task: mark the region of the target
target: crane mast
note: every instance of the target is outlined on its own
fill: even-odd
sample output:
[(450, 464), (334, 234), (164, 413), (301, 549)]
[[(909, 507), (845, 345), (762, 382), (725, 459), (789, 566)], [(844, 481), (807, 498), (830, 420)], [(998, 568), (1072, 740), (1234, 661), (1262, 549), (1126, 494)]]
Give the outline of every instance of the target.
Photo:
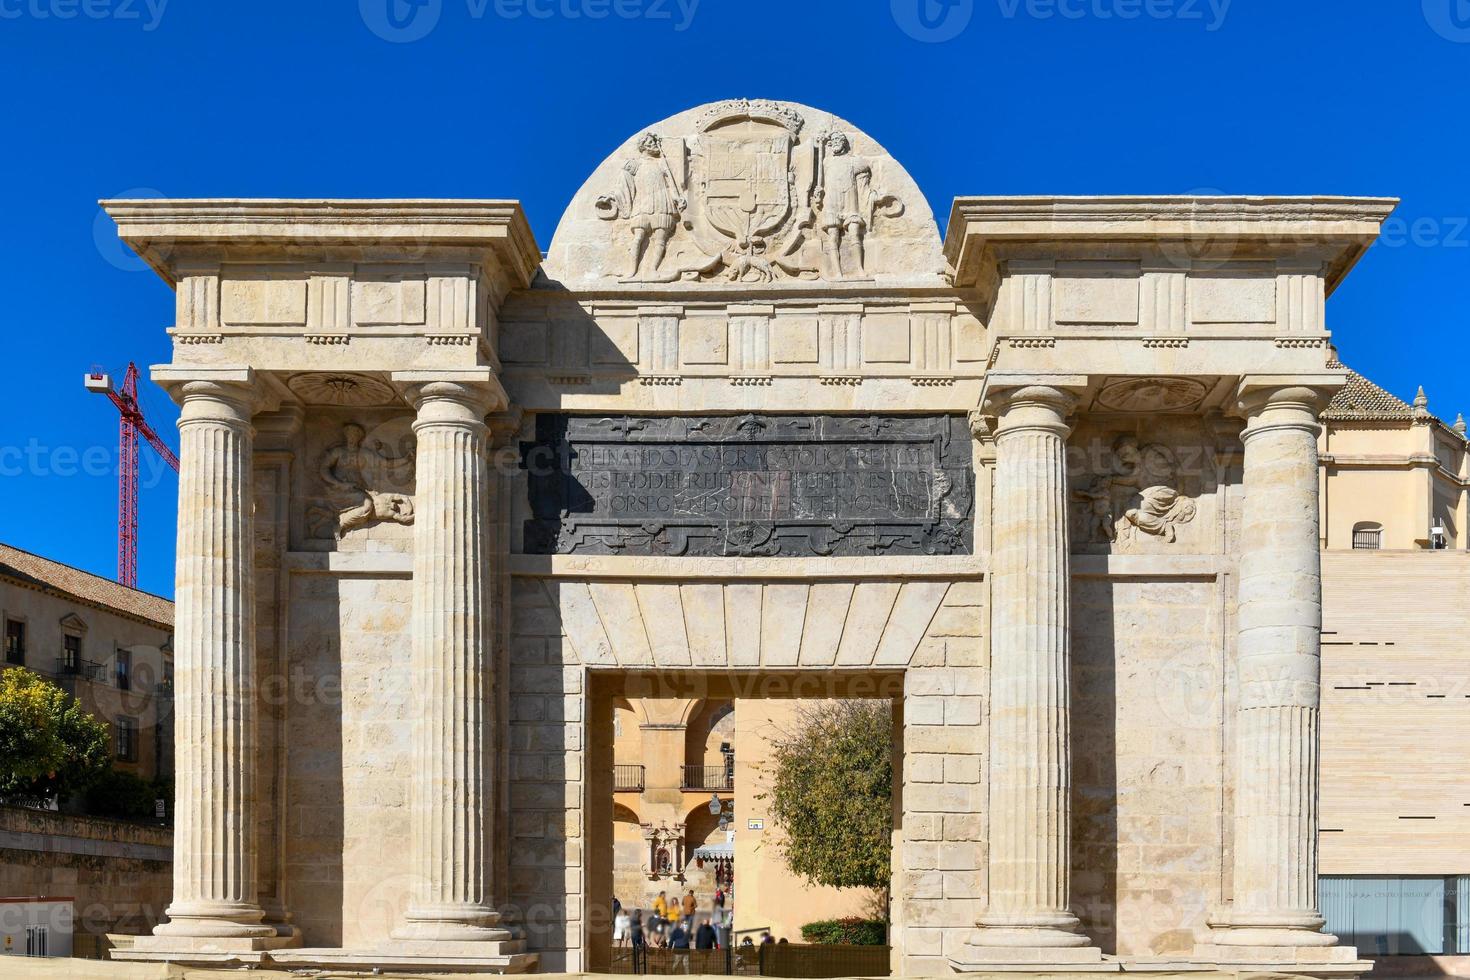
[(109, 375), (95, 368), (84, 377), (84, 385), (88, 391), (106, 395), (119, 412), (118, 563), (117, 580), (124, 585), (136, 588), (137, 570), (137, 511), (139, 456), (138, 438), (140, 434), (156, 452), (176, 473), (179, 469), (179, 459), (146, 420), (137, 396), (137, 385), (140, 373), (135, 363), (129, 361), (120, 389), (115, 388)]

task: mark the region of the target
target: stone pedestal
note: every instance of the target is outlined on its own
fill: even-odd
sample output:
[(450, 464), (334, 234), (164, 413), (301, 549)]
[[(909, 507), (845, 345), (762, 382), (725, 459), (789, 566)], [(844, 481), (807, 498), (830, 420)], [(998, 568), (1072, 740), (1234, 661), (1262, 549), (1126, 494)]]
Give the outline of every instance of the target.
[(1212, 939), (1196, 948), (1196, 958), (1226, 965), (1290, 967), (1338, 965), (1347, 972), (1359, 972), (1356, 951), (1321, 931), (1325, 922), (1317, 910), (1318, 752), (1320, 684), (1321, 577), (1318, 532), (1317, 413), (1323, 396), (1311, 387), (1269, 386), (1246, 390), (1240, 402), (1247, 415), (1244, 442), (1244, 490), (1239, 567), (1237, 652), (1239, 688), (1235, 722), (1235, 755), (1233, 904), (1211, 916)]
[(485, 416), (504, 399), (497, 386), (453, 380), (411, 381), (407, 393), (418, 414), (413, 426), (417, 439), (412, 631), (412, 664), (416, 696), (412, 738), (414, 759), (410, 806), (411, 861), (416, 880), (409, 908), (386, 950), (405, 960), (447, 962), (446, 958), (486, 967), (521, 950), (508, 929), (500, 928), (490, 881), (494, 774), (493, 674), (491, 634), (491, 484), (487, 473)]
[(239, 380), (188, 380), (175, 391), (181, 402), (175, 644), (176, 724), (176, 791), (173, 899), (153, 937), (140, 937), (134, 949), (152, 959), (167, 954), (200, 954), (204, 961), (249, 962), (253, 954), (293, 942), (266, 923), (257, 895), (256, 854), (256, 767), (257, 703), (255, 689), (254, 560), (252, 506), (252, 391), (245, 371)]
[(1070, 911), (1069, 586), (1065, 442), (1074, 398), (1059, 387), (1035, 385), (1010, 389), (998, 398), (992, 558), (991, 705), (989, 733), (988, 862), (989, 901), (976, 930), (953, 965), (961, 970), (988, 970), (1009, 964), (1041, 967), (1110, 969)]

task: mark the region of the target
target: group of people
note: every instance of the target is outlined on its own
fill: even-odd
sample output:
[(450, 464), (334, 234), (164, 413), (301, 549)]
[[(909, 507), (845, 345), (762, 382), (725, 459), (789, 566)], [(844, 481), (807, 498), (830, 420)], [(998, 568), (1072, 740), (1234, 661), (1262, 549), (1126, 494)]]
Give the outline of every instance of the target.
[(613, 902), (613, 939), (616, 946), (632, 946), (635, 952), (644, 948), (667, 948), (677, 950), (710, 950), (723, 948), (720, 927), (724, 924), (726, 895), (722, 888), (716, 890), (710, 915), (701, 915), (695, 893), (691, 889), (681, 898), (670, 898), (666, 892), (659, 891), (645, 917), (643, 909), (627, 910), (615, 896)]

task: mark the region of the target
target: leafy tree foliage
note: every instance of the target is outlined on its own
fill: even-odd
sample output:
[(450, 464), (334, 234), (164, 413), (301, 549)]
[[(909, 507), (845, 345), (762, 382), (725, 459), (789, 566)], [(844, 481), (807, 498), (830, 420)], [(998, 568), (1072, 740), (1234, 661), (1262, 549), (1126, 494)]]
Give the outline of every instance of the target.
[(109, 769), (110, 731), (106, 724), (87, 713), (78, 701), (56, 686), (24, 668), (12, 668), (0, 673), (0, 799), (45, 800), (85, 790)]
[(773, 743), (770, 790), (762, 796), (781, 832), (774, 837), (777, 848), (793, 873), (818, 886), (873, 888), (885, 893), (889, 885), (892, 829), (892, 719), (889, 701), (826, 701), (804, 712), (797, 730)]

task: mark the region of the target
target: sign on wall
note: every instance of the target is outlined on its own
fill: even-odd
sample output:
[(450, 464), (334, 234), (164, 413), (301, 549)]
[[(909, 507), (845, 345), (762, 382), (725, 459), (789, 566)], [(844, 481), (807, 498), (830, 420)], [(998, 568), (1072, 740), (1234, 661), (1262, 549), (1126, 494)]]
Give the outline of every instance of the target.
[(767, 415), (650, 417), (538, 415), (535, 441), (521, 445), (532, 515), (524, 524), (523, 549), (526, 553), (719, 556), (966, 554), (972, 552), (974, 491), (971, 438), (965, 417), (944, 415), (894, 416)]

